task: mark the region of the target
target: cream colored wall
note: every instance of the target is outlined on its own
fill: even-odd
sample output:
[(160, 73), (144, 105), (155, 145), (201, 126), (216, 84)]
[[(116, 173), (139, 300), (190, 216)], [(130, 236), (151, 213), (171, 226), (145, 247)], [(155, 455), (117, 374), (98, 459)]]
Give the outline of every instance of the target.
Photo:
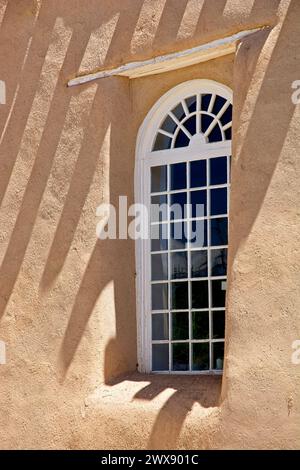
[[(76, 0), (55, 1), (1, 0), (0, 5), (0, 79), (6, 81), (7, 105), (0, 105), (0, 160), (1, 230), (0, 339), (7, 343), (7, 365), (0, 365), (0, 448), (138, 448), (143, 447), (248, 448), (300, 448), (300, 367), (291, 363), (291, 342), (300, 338), (299, 253), (299, 108), (291, 102), (291, 82), (299, 78), (299, 24), (300, 6), (298, 0), (223, 0), (158, 0), (88, 1), (84, 10)], [(135, 267), (134, 242), (125, 240), (100, 242), (96, 237), (96, 208), (102, 201), (116, 204), (119, 195), (127, 195), (132, 203), (135, 143), (138, 128), (151, 107), (162, 94), (177, 84), (193, 78), (210, 78), (234, 87), (234, 149), (231, 203), (230, 255), (225, 372), (220, 396), (220, 380), (213, 378), (175, 378), (132, 375), (119, 377), (136, 369)], [(242, 30), (264, 25), (274, 26), (271, 32), (261, 32), (243, 42), (235, 57), (229, 56), (178, 71), (131, 81), (125, 78), (115, 77), (73, 88), (66, 88), (67, 80), (77, 74), (187, 48)]]

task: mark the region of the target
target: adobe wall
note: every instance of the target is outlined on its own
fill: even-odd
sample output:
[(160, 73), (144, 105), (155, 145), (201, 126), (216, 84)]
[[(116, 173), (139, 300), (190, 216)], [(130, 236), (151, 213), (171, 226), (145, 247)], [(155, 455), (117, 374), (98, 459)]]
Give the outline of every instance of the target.
[[(299, 129), (300, 107), (292, 104), (290, 83), (300, 78), (299, 0), (121, 0), (89, 0), (85, 8), (75, 0), (0, 0), (0, 80), (5, 80), (7, 93), (6, 105), (0, 105), (0, 238), (0, 339), (6, 342), (8, 364), (0, 366), (0, 448), (300, 448), (300, 366), (291, 364), (292, 342), (300, 337), (299, 158), (300, 144)], [(96, 235), (96, 209), (102, 201), (117, 204), (119, 195), (128, 195), (130, 204), (135, 199), (133, 182), (136, 135), (144, 117), (160, 96), (175, 85), (194, 78), (211, 78), (234, 89), (234, 129), (230, 226), (229, 278), (227, 298), (226, 357), (223, 381), (213, 377), (158, 377), (137, 375), (134, 242), (130, 240), (97, 240)], [(126, 78), (114, 77), (71, 88), (65, 85), (75, 75), (188, 48), (247, 29), (271, 25), (241, 43), (236, 54), (172, 72), (130, 81)]]

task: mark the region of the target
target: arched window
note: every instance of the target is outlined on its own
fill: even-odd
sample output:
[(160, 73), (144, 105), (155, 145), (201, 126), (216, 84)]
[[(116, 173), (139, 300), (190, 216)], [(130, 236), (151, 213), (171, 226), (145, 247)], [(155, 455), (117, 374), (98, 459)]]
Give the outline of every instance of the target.
[(223, 368), (225, 325), (225, 305), (227, 262), (232, 112), (232, 92), (228, 87), (209, 80), (193, 80), (182, 84), (169, 91), (157, 102), (148, 114), (139, 131), (136, 154), (137, 159), (135, 181), (136, 201), (145, 205), (149, 210), (149, 238), (136, 241), (137, 275), (138, 353), (140, 371), (166, 373), (209, 373), (220, 372)]

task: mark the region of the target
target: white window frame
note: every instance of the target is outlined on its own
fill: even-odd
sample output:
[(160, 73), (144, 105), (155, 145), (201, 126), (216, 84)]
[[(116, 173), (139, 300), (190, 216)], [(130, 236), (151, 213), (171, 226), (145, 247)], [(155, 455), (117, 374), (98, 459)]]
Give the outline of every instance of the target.
[[(145, 118), (138, 132), (136, 148), (135, 181), (135, 202), (150, 207), (150, 169), (153, 164), (160, 165), (204, 159), (226, 155), (231, 155), (232, 149), (231, 140), (212, 143), (197, 143), (193, 145), (193, 142), (187, 147), (155, 151), (151, 151), (154, 140), (159, 127), (169, 111), (181, 101), (192, 95), (209, 93), (219, 95), (232, 102), (232, 90), (225, 85), (211, 80), (197, 79), (182, 83), (171, 89), (156, 102)], [(151, 357), (151, 314), (151, 291), (150, 287), (151, 279), (150, 250), (150, 239), (146, 240), (136, 240), (136, 297), (137, 319), (137, 342), (138, 370), (143, 373), (184, 374), (211, 374), (217, 372), (209, 371), (188, 371), (152, 372)]]

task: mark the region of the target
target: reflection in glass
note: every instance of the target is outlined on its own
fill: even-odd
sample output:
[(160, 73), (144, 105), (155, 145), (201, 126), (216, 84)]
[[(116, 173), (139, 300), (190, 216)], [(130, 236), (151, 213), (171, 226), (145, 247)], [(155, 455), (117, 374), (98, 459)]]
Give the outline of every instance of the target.
[(155, 371), (165, 371), (169, 370), (169, 345), (167, 344), (153, 344), (152, 347), (152, 370)]
[(208, 308), (208, 281), (193, 281), (191, 282), (192, 286), (192, 307), (201, 309), (202, 308)]
[(191, 200), (192, 216), (193, 218), (198, 217), (203, 217), (207, 215), (207, 203), (206, 190), (198, 191), (192, 191), (190, 194)]
[(183, 219), (187, 217), (187, 207), (186, 209), (187, 201), (187, 193), (183, 192), (179, 192), (181, 193), (175, 193), (170, 195), (170, 205), (171, 203), (170, 212), (170, 218), (171, 220), (178, 219)]
[(207, 245), (207, 220), (195, 220), (190, 222), (191, 230), (189, 237), (190, 239), (190, 244), (192, 248), (199, 248), (206, 247)]
[(226, 245), (228, 244), (228, 225), (227, 218), (218, 218), (210, 220), (211, 226), (211, 246), (215, 246)]
[(203, 312), (192, 312), (192, 335), (193, 339), (208, 339), (209, 337), (209, 313), (210, 312), (207, 311)]
[(225, 249), (218, 249), (212, 250), (210, 251), (211, 257), (211, 275), (214, 276), (225, 276), (227, 271), (227, 249), (223, 248)]
[(224, 339), (225, 337), (225, 311), (221, 311), (217, 310), (218, 311), (213, 311), (212, 318), (213, 316), (213, 322), (212, 320), (213, 326), (213, 338), (216, 339)]
[(188, 312), (182, 312), (174, 313), (173, 311), (172, 316), (172, 340), (185, 340), (189, 339), (189, 319)]
[(153, 152), (154, 151), (169, 149), (171, 148), (172, 140), (170, 137), (163, 134), (158, 131), (153, 148)]
[(166, 221), (168, 217), (167, 195), (157, 195), (151, 197), (151, 222), (157, 222)]
[(170, 242), (170, 249), (172, 250), (183, 249), (187, 247), (187, 223), (185, 222), (176, 222), (170, 224), (170, 232), (171, 237)]
[(185, 371), (189, 369), (189, 344), (187, 343), (176, 343), (172, 344), (172, 370), (177, 371)]
[(154, 167), (151, 168), (151, 192), (159, 192), (166, 191), (167, 189), (167, 167), (165, 164), (164, 166), (160, 166)]
[(174, 279), (186, 278), (188, 277), (187, 268), (187, 252), (176, 252), (170, 254), (171, 258), (171, 278)]
[(208, 370), (209, 368), (209, 343), (193, 343), (192, 346), (192, 352), (193, 362), (192, 369), (197, 371), (204, 370)]
[(163, 251), (168, 249), (168, 225), (164, 223), (162, 224), (151, 225), (151, 251)]
[(225, 307), (226, 287), (226, 281), (224, 280), (213, 280), (212, 282), (211, 280), (212, 296), (212, 306), (215, 307)]
[(191, 251), (191, 277), (207, 277), (208, 275), (207, 260), (207, 252), (206, 250), (203, 250), (199, 251)]
[(188, 308), (188, 282), (173, 282), (171, 285), (171, 290), (172, 306), (171, 308), (176, 310), (180, 309), (184, 309)]
[(166, 313), (162, 313), (160, 314), (153, 314), (152, 317), (152, 340), (168, 340), (169, 338), (169, 327), (168, 314)]
[(163, 253), (161, 254), (152, 254), (151, 257), (151, 267), (152, 279), (153, 281), (162, 280), (167, 280), (168, 278), (168, 255), (167, 253)]
[(215, 342), (217, 343), (213, 343), (213, 369), (220, 370), (224, 369), (223, 368), (224, 356), (224, 342)]
[(152, 287), (152, 310), (164, 310), (168, 309), (168, 286), (167, 282), (162, 284), (153, 284)]

